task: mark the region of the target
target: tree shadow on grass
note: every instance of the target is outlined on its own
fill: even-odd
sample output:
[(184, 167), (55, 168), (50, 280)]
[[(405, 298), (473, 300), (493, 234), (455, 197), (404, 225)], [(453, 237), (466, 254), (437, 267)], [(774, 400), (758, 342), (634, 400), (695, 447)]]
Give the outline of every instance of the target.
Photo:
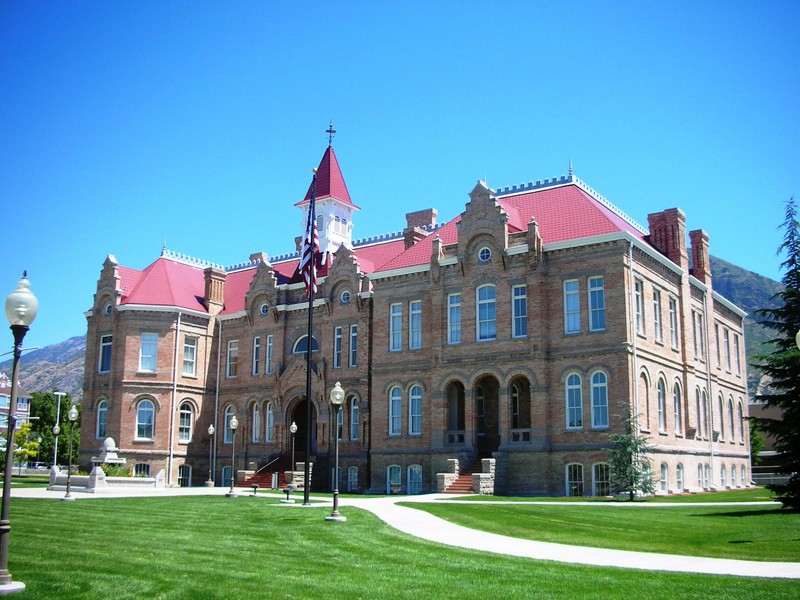
[(779, 508), (770, 508), (772, 509), (749, 510), (743, 510), (723, 512), (716, 512), (708, 514), (692, 514), (691, 517), (704, 517), (708, 518), (719, 517), (754, 517), (770, 515), (787, 515), (797, 514), (790, 511), (785, 511)]

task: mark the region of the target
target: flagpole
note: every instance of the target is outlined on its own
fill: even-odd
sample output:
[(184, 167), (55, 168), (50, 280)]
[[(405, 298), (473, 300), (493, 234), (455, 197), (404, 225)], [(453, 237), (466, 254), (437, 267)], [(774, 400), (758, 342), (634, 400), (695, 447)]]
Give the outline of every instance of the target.
[(306, 360), (307, 365), (306, 388), (306, 446), (304, 468), (304, 495), (303, 506), (310, 506), (310, 469), (312, 425), (311, 356), (312, 352), (314, 288), (316, 284), (314, 271), (316, 263), (314, 244), (311, 238), (316, 219), (315, 210), (315, 194), (317, 170), (315, 167), (313, 173), (309, 211), (309, 221), (307, 242), (310, 246), (310, 259), (311, 281), (307, 283), (308, 307), (308, 322)]

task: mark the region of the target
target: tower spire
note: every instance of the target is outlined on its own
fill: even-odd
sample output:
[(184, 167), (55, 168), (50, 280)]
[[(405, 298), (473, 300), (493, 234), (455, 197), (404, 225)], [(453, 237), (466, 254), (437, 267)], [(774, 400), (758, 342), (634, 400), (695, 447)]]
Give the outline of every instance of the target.
[(328, 134), (329, 138), (329, 147), (331, 147), (334, 134), (337, 132), (334, 128), (333, 130), (332, 120), (330, 120), (329, 123), (329, 129), (325, 131)]

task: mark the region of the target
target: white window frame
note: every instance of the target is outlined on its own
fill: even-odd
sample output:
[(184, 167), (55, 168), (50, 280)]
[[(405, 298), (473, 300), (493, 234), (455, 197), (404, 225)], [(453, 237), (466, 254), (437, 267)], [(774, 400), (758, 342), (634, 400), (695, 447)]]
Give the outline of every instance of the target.
[(414, 385), (409, 389), (408, 398), (408, 408), (409, 412), (408, 423), (408, 434), (414, 436), (418, 436), (422, 434), (422, 388), (418, 385)]
[(235, 408), (230, 404), (225, 410), (224, 414), (223, 441), (224, 444), (231, 444), (232, 442), (234, 433), (230, 426), (230, 422), (232, 418), (236, 413)]
[(666, 494), (669, 490), (669, 472), (668, 465), (665, 463), (661, 463), (660, 468), (660, 490)]
[(739, 335), (735, 332), (733, 333), (734, 349), (734, 358), (735, 372), (737, 375), (741, 375), (741, 361), (740, 348)]
[(673, 398), (674, 420), (674, 426), (676, 435), (682, 435), (683, 431), (683, 422), (682, 399), (682, 391), (679, 383), (677, 381), (673, 386)]
[(140, 343), (139, 364), (138, 371), (148, 373), (157, 373), (157, 367), (158, 333), (144, 332), (140, 336)]
[(401, 421), (402, 419), (402, 389), (398, 386), (393, 386), (389, 391), (389, 411), (388, 432), (389, 436), (397, 436), (401, 435), (402, 427)]
[(402, 488), (402, 470), (400, 465), (395, 464), (387, 466), (386, 489), (386, 494), (392, 494), (393, 487), (399, 492)]
[(731, 371), (731, 364), (730, 341), (730, 332), (728, 328), (723, 328), (724, 351), (725, 367), (726, 371), (729, 372)]
[(662, 341), (663, 331), (661, 315), (661, 291), (654, 287), (653, 294), (654, 327), (654, 337), (655, 341), (661, 343)]
[(684, 489), (684, 468), (682, 463), (677, 465), (676, 470), (676, 487), (678, 492), (682, 492)]
[(606, 325), (604, 283), (604, 276), (590, 276), (587, 281), (587, 288), (589, 312), (589, 330), (593, 332), (602, 331), (606, 331)]
[(273, 367), (273, 335), (268, 335), (266, 342), (266, 355), (265, 374), (271, 374)]
[(349, 466), (347, 472), (348, 476), (347, 481), (347, 486), (348, 492), (354, 492), (358, 491), (358, 466)]
[(592, 496), (606, 496), (610, 495), (610, 465), (607, 463), (596, 463), (592, 465)]
[(102, 335), (100, 339), (100, 348), (98, 360), (98, 373), (108, 373), (111, 369), (111, 360), (113, 345), (113, 335)]
[(657, 385), (658, 420), (659, 432), (663, 433), (667, 433), (667, 420), (666, 397), (666, 383), (663, 378), (659, 378)]
[(513, 285), (511, 289), (512, 309), (512, 338), (523, 338), (527, 337), (527, 285)]
[(352, 397), (350, 403), (350, 441), (359, 441), (360, 418), (359, 413), (360, 412), (359, 401), (357, 397)]
[(238, 362), (239, 340), (235, 339), (236, 340), (228, 340), (227, 344), (226, 361), (226, 378), (236, 378), (238, 374)]
[[(152, 441), (155, 433), (155, 402), (149, 399), (142, 399), (137, 403), (136, 412), (136, 425), (135, 440), (141, 440)], [(149, 414), (149, 421), (141, 417)], [(145, 405), (149, 405), (149, 408), (145, 408)]]
[(580, 333), (581, 329), (580, 304), (580, 283), (578, 279), (570, 279), (563, 282), (564, 327), (564, 334), (575, 334)]
[(389, 350), (392, 352), (398, 352), (402, 350), (402, 313), (403, 307), (402, 303), (394, 303), (390, 305), (389, 312)]
[(357, 366), (357, 352), (358, 330), (358, 326), (357, 324), (350, 325), (349, 338), (349, 367), (353, 368)]
[(423, 476), (422, 465), (417, 464), (407, 466), (407, 494), (412, 495), (417, 495), (422, 493), (422, 482)]
[(268, 402), (266, 406), (265, 415), (265, 443), (274, 443), (274, 406), (272, 402)]
[[(579, 430), (583, 429), (582, 392), (582, 377), (577, 373), (571, 373), (567, 375), (565, 383), (566, 430)], [(571, 381), (573, 378), (577, 378), (577, 383)]]
[(669, 301), (670, 334), (671, 348), (678, 349), (679, 338), (677, 298), (670, 296)]
[(180, 443), (188, 443), (192, 441), (194, 418), (194, 406), (188, 401), (183, 401), (179, 408), (179, 421), (178, 430)]
[(254, 336), (253, 340), (252, 355), (252, 375), (256, 377), (259, 373), (260, 366), (261, 340), (261, 336)]
[(584, 487), (583, 480), (583, 465), (580, 463), (570, 463), (565, 466), (565, 476), (566, 496), (583, 496)]
[(422, 300), (413, 300), (409, 302), (409, 330), (408, 349), (422, 349)]
[(183, 464), (178, 467), (178, 487), (191, 487), (192, 475), (192, 466), (187, 464)]
[(96, 410), (96, 418), (95, 439), (104, 439), (107, 435), (107, 426), (108, 404), (108, 400), (103, 399), (98, 402)]
[(460, 292), (456, 292), (448, 294), (448, 301), (447, 324), (448, 328), (447, 339), (447, 343), (451, 345), (460, 344), (462, 340), (462, 296)]
[[(493, 284), (486, 284), (479, 286), (476, 290), (476, 337), (477, 341), (491, 341), (496, 340), (496, 286)], [(492, 296), (488, 296), (489, 292)]]
[(186, 376), (196, 376), (196, 368), (197, 348), (198, 338), (193, 336), (184, 336), (183, 361), (182, 374)]
[(604, 371), (595, 371), (590, 377), (592, 429), (607, 429), (609, 426), (608, 403), (608, 378)]
[(255, 402), (252, 406), (251, 411), (251, 443), (260, 443), (261, 427), (261, 411), (259, 403)]
[(640, 279), (635, 279), (634, 284), (635, 314), (635, 319), (636, 333), (640, 335), (645, 335), (644, 302), (644, 282)]
[(333, 358), (333, 369), (342, 369), (342, 327), (337, 325), (334, 329)]

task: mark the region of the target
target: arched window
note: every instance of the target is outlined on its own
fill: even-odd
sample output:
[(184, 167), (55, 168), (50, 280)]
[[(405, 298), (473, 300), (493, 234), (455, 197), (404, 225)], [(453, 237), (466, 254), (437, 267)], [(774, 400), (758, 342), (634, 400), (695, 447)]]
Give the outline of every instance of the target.
[(178, 471), (178, 485), (181, 487), (191, 487), (191, 476), (192, 470), (190, 465), (183, 464), (179, 466)]
[(703, 488), (703, 468), (701, 464), (698, 464), (697, 473), (697, 487), (701, 489)]
[(682, 397), (680, 385), (676, 382), (673, 388), (674, 420), (675, 432), (677, 434), (683, 434), (682, 406)]
[(350, 399), (350, 437), (351, 441), (357, 441), (359, 438), (359, 429), (360, 425), (359, 420), (359, 402), (358, 398), (354, 397)]
[(191, 403), (186, 401), (180, 405), (179, 412), (179, 442), (187, 443), (191, 441), (193, 429), (194, 413), (193, 407)]
[(496, 339), (496, 295), (495, 286), (491, 284), (487, 284), (476, 289), (476, 321), (477, 339), (480, 341)]
[[(306, 354), (308, 347), (308, 336), (304, 335), (297, 340), (292, 350), (293, 354)], [(319, 347), (318, 343), (316, 339), (312, 337), (311, 347), (312, 353), (319, 351)]]
[(399, 465), (391, 465), (387, 467), (387, 485), (386, 494), (397, 494), (401, 493), (401, 469)]
[(273, 402), (268, 402), (266, 409), (265, 437), (266, 443), (272, 443), (274, 440), (274, 415)]
[(734, 417), (734, 407), (733, 400), (732, 396), (729, 396), (728, 403), (728, 417), (730, 437), (730, 442), (734, 444), (736, 440), (735, 429), (736, 425)]
[(740, 487), (746, 487), (746, 468), (744, 464), (740, 464)]
[(396, 385), (389, 390), (389, 422), (388, 431), (389, 435), (400, 435), (401, 431), (401, 415), (402, 393), (401, 389)]
[(583, 427), (582, 418), (582, 381), (580, 375), (573, 373), (567, 377), (566, 384), (566, 425), (567, 429), (580, 429)]
[(676, 470), (676, 485), (678, 493), (684, 491), (684, 469), (683, 464), (678, 464)]
[(610, 495), (610, 471), (608, 463), (597, 463), (593, 465), (592, 474), (593, 496), (606, 496)]
[(711, 485), (711, 472), (709, 464), (705, 464), (704, 467), (703, 488), (710, 489)]
[(737, 409), (737, 415), (739, 435), (739, 442), (744, 443), (745, 438), (743, 410), (743, 406), (741, 401), (739, 401)]
[(660, 490), (665, 493), (667, 493), (669, 489), (668, 472), (668, 465), (665, 463), (661, 463), (660, 468)]
[(358, 466), (352, 466), (348, 468), (348, 475), (347, 488), (349, 492), (354, 492), (358, 491)]
[(136, 439), (141, 440), (152, 440), (154, 431), (154, 403), (150, 400), (145, 399), (140, 401), (137, 406)]
[(418, 384), (411, 387), (409, 394), (409, 435), (421, 435), (422, 431), (422, 389)]
[(261, 431), (260, 433), (261, 425), (261, 413), (259, 404), (257, 402), (252, 404), (251, 417), (252, 428), (251, 435), (251, 441), (254, 443), (259, 443), (260, 439)]
[(233, 406), (229, 405), (225, 410), (224, 417), (224, 429), (223, 442), (227, 444), (232, 443), (234, 433), (230, 425), (231, 420), (235, 414), (235, 410)]
[(724, 397), (721, 393), (718, 398), (719, 402), (719, 408), (720, 420), (718, 425), (719, 433), (719, 439), (724, 441), (725, 433), (725, 428), (724, 424), (725, 416), (725, 404)]
[(222, 467), (221, 474), (221, 487), (230, 487), (232, 478), (232, 469), (230, 465), (227, 465)]
[(657, 386), (658, 418), (660, 432), (665, 433), (667, 428), (666, 399), (666, 385), (663, 379), (659, 378)]
[(702, 418), (701, 395), (700, 389), (698, 386), (696, 389), (696, 416), (697, 426), (696, 430), (695, 437), (700, 438), (703, 436), (702, 423)]
[(511, 384), (511, 425), (512, 429), (520, 429), (520, 394), (518, 386), (515, 384)]
[(102, 400), (97, 404), (96, 413), (96, 438), (103, 439), (106, 437), (108, 402), (106, 400)]
[(336, 431), (336, 439), (340, 441), (343, 439), (344, 408), (340, 406), (335, 409)]
[(737, 487), (737, 468), (735, 464), (731, 464), (730, 475), (731, 473), (731, 487), (733, 488)]
[(709, 406), (707, 394), (705, 390), (702, 390), (701, 394), (702, 398), (701, 404), (702, 408), (702, 417), (704, 437), (708, 437), (710, 435), (709, 420)]
[(407, 470), (407, 492), (410, 496), (422, 493), (422, 469), (421, 465), (410, 465)]
[(583, 496), (583, 466), (577, 463), (574, 463), (566, 465), (566, 496)]
[(598, 371), (593, 374), (591, 378), (592, 423), (592, 428), (607, 428), (609, 425), (608, 410), (607, 379), (605, 373)]
[[(720, 484), (722, 488), (725, 488), (727, 484), (727, 472), (726, 467), (723, 463), (720, 468)], [(735, 471), (734, 473), (734, 480), (735, 478)]]

